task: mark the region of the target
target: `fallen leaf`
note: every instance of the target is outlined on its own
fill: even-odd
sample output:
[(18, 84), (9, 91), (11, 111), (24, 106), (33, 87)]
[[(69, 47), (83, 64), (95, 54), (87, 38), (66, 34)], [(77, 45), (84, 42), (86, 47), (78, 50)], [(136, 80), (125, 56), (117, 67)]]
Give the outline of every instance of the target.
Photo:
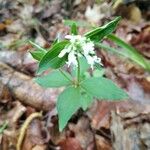
[(112, 144), (111, 146), (110, 141), (106, 140), (104, 137), (97, 135), (95, 135), (96, 145), (96, 149), (99, 150), (112, 150)]
[(16, 127), (17, 123), (18, 122), (20, 117), (25, 113), (26, 109), (26, 107), (21, 104), (21, 103), (17, 101), (14, 103), (14, 107), (7, 113), (7, 118), (9, 121), (9, 126), (12, 127)]
[(34, 150), (46, 150), (46, 146), (45, 145), (39, 146), (41, 145), (37, 145), (33, 148), (31, 149)]
[(0, 81), (5, 85), (6, 83), (7, 87), (11, 90), (11, 94), (12, 93), (14, 98), (17, 99), (23, 103), (37, 109), (43, 110), (47, 110), (49, 111), (54, 108), (55, 103), (57, 94), (62, 90), (58, 89), (46, 89), (46, 90), (41, 87), (36, 83), (33, 81), (31, 77), (16, 71), (12, 68), (5, 64), (1, 63), (0, 64), (0, 72), (1, 76), (0, 77)]
[(80, 145), (80, 142), (75, 138), (70, 138), (72, 137), (68, 138), (67, 138), (59, 143), (59, 147), (60, 146), (62, 150), (83, 150)]
[[(79, 119), (77, 124), (70, 123), (69, 126), (68, 124), (70, 130), (73, 132), (74, 132), (75, 136), (75, 138), (79, 141), (82, 148), (85, 149), (89, 149), (90, 147), (94, 147), (94, 136), (90, 128), (89, 120), (87, 118), (83, 117)], [(84, 123), (84, 127), (83, 125)]]
[(23, 146), (22, 144), (22, 149), (25, 150), (37, 149), (38, 150), (38, 148), (44, 150), (46, 149), (45, 144), (46, 143), (49, 141), (50, 137), (49, 138), (49, 133), (44, 131), (45, 130), (41, 130), (43, 129), (41, 121), (40, 121), (36, 119), (35, 121), (34, 119), (28, 128), (27, 132), (26, 133), (26, 137), (25, 135)]

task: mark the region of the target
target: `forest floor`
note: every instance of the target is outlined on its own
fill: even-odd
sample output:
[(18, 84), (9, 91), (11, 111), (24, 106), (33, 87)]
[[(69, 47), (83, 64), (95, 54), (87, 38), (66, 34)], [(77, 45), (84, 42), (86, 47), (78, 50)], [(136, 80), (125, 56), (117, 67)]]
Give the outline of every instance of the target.
[[(130, 98), (125, 101), (116, 102), (104, 101), (104, 100), (93, 103), (91, 107), (86, 111), (79, 110), (72, 118), (63, 132), (58, 132), (58, 119), (55, 105), (58, 93), (60, 93), (61, 89), (44, 89), (35, 83), (32, 79), (36, 76), (37, 62), (31, 56), (29, 51), (33, 49), (31, 45), (27, 42), (30, 39), (34, 39), (36, 43), (43, 47), (48, 48), (57, 36), (64, 37), (69, 31), (69, 27), (64, 25), (63, 20), (68, 19), (79, 21), (81, 24), (79, 28), (80, 35), (89, 30), (89, 26), (95, 25), (99, 26), (113, 19), (115, 14), (111, 9), (111, 2), (107, 1), (100, 3), (95, 3), (90, 0), (86, 1), (56, 0), (49, 1), (45, 0), (18, 1), (14, 0), (0, 0), (0, 150), (15, 150), (21, 128), (24, 123), (31, 114), (42, 111), (42, 117), (37, 115), (28, 126), (20, 146), (20, 150), (109, 150), (113, 149), (118, 150), (146, 150), (150, 149), (150, 73), (129, 59), (106, 51), (102, 49), (97, 49), (97, 53), (101, 57), (105, 70), (105, 76), (113, 81), (127, 92)], [(131, 16), (124, 18), (124, 13), (128, 10), (126, 5), (121, 7), (125, 9), (118, 15), (123, 15), (123, 19), (121, 20), (115, 33), (119, 37), (136, 48), (138, 52), (142, 54), (146, 59), (150, 59), (150, 22), (148, 22), (148, 13), (142, 12), (139, 8), (132, 4), (132, 8), (136, 9), (136, 16)], [(103, 41), (112, 45), (108, 41)]]

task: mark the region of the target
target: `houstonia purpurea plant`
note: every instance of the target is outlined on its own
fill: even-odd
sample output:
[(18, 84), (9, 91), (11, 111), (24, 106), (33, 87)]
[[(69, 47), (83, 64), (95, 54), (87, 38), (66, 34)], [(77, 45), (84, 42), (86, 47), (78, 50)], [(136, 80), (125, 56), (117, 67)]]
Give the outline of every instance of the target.
[[(99, 42), (105, 37), (112, 33), (115, 29), (121, 17), (117, 17), (112, 21), (105, 25), (97, 28), (91, 31), (86, 33), (82, 36), (78, 35), (77, 28), (75, 23), (72, 24), (71, 29), (71, 34), (65, 36), (63, 40), (56, 39), (49, 50), (42, 48), (38, 45), (30, 41), (30, 43), (38, 50), (31, 52), (33, 58), (39, 61), (39, 67), (37, 72), (40, 74), (50, 68), (54, 70), (49, 73), (50, 74), (40, 76), (35, 79), (37, 83), (44, 87), (50, 88), (51, 87), (55, 88), (58, 87), (65, 87), (63, 92), (58, 96), (57, 105), (56, 103), (58, 113), (59, 121), (59, 130), (61, 131), (66, 127), (67, 123), (74, 113), (80, 108), (86, 110), (91, 104), (95, 100), (123, 100), (128, 98), (127, 94), (110, 80), (104, 77), (103, 76), (104, 72), (103, 65), (101, 62), (101, 58), (99, 58), (94, 50), (98, 42)], [(66, 71), (64, 65), (70, 68), (70, 73)], [(91, 68), (92, 71), (87, 71)]]

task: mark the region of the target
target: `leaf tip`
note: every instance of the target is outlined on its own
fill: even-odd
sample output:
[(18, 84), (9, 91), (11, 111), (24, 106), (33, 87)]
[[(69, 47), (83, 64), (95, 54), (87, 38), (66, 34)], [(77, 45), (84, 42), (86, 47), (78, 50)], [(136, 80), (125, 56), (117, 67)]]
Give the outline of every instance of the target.
[(125, 99), (128, 99), (129, 97), (129, 96), (125, 91), (124, 94)]
[(39, 75), (44, 71), (39, 67), (36, 72), (36, 75)]
[(34, 45), (33, 41), (29, 40), (27, 41), (32, 45)]
[(62, 132), (64, 129), (67, 123), (65, 124), (63, 124), (63, 122), (60, 117), (59, 121), (58, 125), (59, 123), (59, 132)]
[(62, 132), (63, 130), (64, 129), (59, 126), (59, 132)]
[(123, 18), (121, 16), (117, 16), (115, 19), (117, 21), (119, 21)]

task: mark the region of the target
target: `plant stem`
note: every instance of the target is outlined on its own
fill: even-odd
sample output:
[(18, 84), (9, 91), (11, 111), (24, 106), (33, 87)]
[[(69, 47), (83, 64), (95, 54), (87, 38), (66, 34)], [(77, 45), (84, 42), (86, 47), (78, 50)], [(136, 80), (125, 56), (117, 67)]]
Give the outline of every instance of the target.
[(17, 143), (16, 148), (17, 146), (17, 150), (21, 150), (23, 148), (21, 148), (25, 134), (27, 129), (29, 125), (32, 121), (33, 119), (37, 118), (41, 118), (42, 116), (42, 112), (36, 112), (32, 114), (31, 114), (25, 121), (22, 126), (20, 130), (20, 132)]
[(80, 79), (80, 64), (78, 56), (77, 57), (77, 61), (78, 65), (77, 68), (78, 66), (77, 75), (77, 85), (79, 85)]
[(73, 81), (60, 69), (59, 68), (60, 73), (67, 79), (71, 82)]

